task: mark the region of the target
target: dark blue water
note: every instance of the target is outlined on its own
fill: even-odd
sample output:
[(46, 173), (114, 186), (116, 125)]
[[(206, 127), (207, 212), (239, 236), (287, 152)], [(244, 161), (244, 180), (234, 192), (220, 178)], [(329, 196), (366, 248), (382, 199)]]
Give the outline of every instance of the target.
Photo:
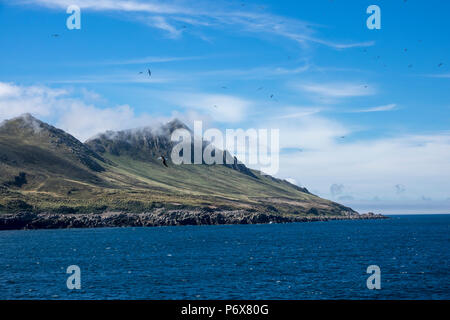
[[(172, 227), (14, 231), (0, 231), (0, 299), (450, 299), (449, 240), (450, 215), (395, 216), (388, 220), (319, 222), (277, 225), (209, 226)], [(369, 265), (378, 265), (381, 269), (381, 290), (368, 290), (366, 284), (367, 277), (366, 270)], [(68, 290), (66, 284), (68, 265), (78, 265), (81, 269), (81, 290)]]

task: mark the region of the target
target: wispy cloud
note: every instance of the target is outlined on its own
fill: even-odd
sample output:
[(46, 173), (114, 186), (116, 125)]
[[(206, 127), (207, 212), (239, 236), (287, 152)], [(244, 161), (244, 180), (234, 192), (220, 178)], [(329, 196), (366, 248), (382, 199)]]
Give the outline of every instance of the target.
[(172, 38), (178, 38), (182, 35), (182, 31), (181, 29), (177, 29), (177, 27), (168, 22), (168, 21), (165, 17), (159, 16), (155, 16), (157, 17), (152, 17), (148, 19), (145, 19), (146, 23), (151, 26), (162, 30), (166, 31), (169, 37)]
[(316, 114), (322, 111), (322, 107), (285, 107), (284, 110), (277, 112), (282, 114), (278, 116), (275, 116), (275, 119), (281, 119), (279, 120), (288, 119), (295, 119), (302, 118)]
[(35, 4), (54, 9), (61, 8), (66, 8), (70, 5), (77, 5), (83, 9), (89, 9), (97, 11), (114, 11), (137, 12), (145, 12), (157, 14), (175, 14), (188, 13), (191, 11), (184, 7), (180, 7), (174, 4), (163, 3), (154, 1), (150, 1), (144, 2), (140, 1), (116, 0), (19, 0), (18, 3), (29, 5)]
[(236, 29), (241, 32), (252, 33), (258, 35), (272, 35), (292, 40), (304, 46), (311, 44), (318, 44), (340, 50), (349, 48), (373, 46), (375, 42), (371, 41), (350, 42), (346, 43), (324, 39), (315, 29), (315, 25), (301, 20), (288, 18), (270, 13), (259, 6), (248, 4), (243, 8), (239, 2), (214, 1), (213, 3), (206, 1), (197, 1), (188, 5), (185, 1), (169, 1), (165, 2), (129, 0), (18, 0), (17, 4), (42, 6), (51, 9), (67, 8), (70, 4), (76, 4), (84, 10), (120, 12), (133, 15), (133, 19), (137, 20), (150, 26), (164, 31), (172, 38), (179, 38), (186, 30), (186, 26), (195, 26), (195, 28)]
[(426, 75), (427, 77), (436, 78), (450, 78), (450, 73), (446, 74), (430, 74)]
[(234, 78), (238, 77), (242, 79), (253, 79), (270, 78), (283, 76), (288, 75), (293, 75), (303, 73), (310, 69), (310, 66), (307, 62), (299, 66), (294, 66), (291, 68), (286, 68), (275, 66), (269, 66), (250, 68), (228, 69), (220, 69), (204, 71), (191, 72), (189, 75), (191, 77), (234, 77)]
[(205, 57), (169, 57), (147, 56), (149, 57), (144, 57), (128, 59), (118, 60), (105, 60), (97, 62), (92, 62), (92, 64), (99, 65), (128, 65), (143, 64), (147, 64), (151, 63), (153, 64), (158, 63), (179, 62), (177, 61), (199, 60)]
[(346, 49), (360, 47), (370, 47), (375, 45), (375, 41), (354, 42), (350, 43), (341, 43), (324, 40), (320, 39), (321, 38), (309, 37), (299, 37), (297, 36), (298, 41), (309, 41), (313, 42), (337, 49)]
[(358, 110), (351, 111), (351, 112), (358, 113), (378, 112), (391, 111), (398, 109), (396, 104), (387, 104), (389, 105), (384, 105), (375, 107)]
[(317, 95), (321, 97), (328, 98), (339, 98), (356, 97), (372, 95), (376, 93), (375, 89), (366, 85), (355, 83), (313, 83), (309, 84), (301, 84), (296, 86), (303, 91)]
[[(225, 80), (230, 77), (234, 79), (246, 80), (259, 79), (269, 79), (281, 77), (292, 74), (298, 74), (309, 70), (309, 65), (305, 64), (291, 69), (274, 66), (269, 66), (251, 68), (229, 69), (220, 69), (204, 71), (175, 71), (168, 69), (158, 69), (157, 77), (148, 77), (146, 73), (140, 75), (137, 69), (134, 73), (129, 71), (117, 72), (110, 72), (106, 73), (96, 72), (92, 74), (84, 74), (66, 79), (49, 79), (46, 83), (165, 83), (184, 82), (188, 81), (190, 83), (196, 81), (221, 78)], [(182, 58), (149, 57), (147, 58), (140, 58), (125, 60), (110, 60), (99, 62), (98, 64), (88, 63), (94, 65), (126, 65), (151, 63), (152, 61), (159, 62), (182, 61)], [(185, 60), (197, 59), (194, 56)], [(156, 75), (156, 71), (152, 73)], [(198, 59), (203, 59), (199, 56)], [(146, 69), (140, 70), (145, 71)]]
[(146, 73), (140, 74), (137, 72), (132, 73), (130, 72), (124, 72), (120, 73), (112, 73), (79, 75), (74, 75), (69, 78), (49, 79), (44, 82), (51, 84), (77, 84), (100, 83), (140, 83), (159, 84), (171, 82), (175, 81), (180, 78), (176, 75), (170, 74), (159, 74), (158, 77), (149, 77)]

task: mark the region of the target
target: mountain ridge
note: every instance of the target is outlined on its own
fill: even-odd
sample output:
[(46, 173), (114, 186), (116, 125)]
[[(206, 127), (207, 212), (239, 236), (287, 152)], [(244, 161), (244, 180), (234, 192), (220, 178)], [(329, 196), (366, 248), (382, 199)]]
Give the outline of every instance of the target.
[[(177, 143), (171, 141), (171, 134), (178, 129), (183, 129), (192, 134), (191, 139), (191, 163), (194, 163), (194, 137), (191, 129), (178, 119), (173, 119), (165, 124), (161, 124), (157, 128), (149, 127), (145, 127), (116, 131), (109, 131), (95, 135), (84, 143), (99, 154), (109, 153), (116, 156), (129, 156), (136, 160), (151, 161), (155, 162), (158, 157), (163, 156), (171, 162), (170, 154), (172, 149)], [(257, 175), (234, 157), (233, 163), (226, 163), (226, 158), (233, 159), (230, 153), (225, 150), (223, 157), (223, 165), (227, 167), (243, 173), (257, 179)], [(203, 141), (202, 150), (210, 144), (206, 141)]]

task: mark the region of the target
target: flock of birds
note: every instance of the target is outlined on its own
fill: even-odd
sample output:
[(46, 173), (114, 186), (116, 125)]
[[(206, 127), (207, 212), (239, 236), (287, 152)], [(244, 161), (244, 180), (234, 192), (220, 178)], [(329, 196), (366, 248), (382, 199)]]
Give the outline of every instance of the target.
[[(165, 156), (162, 155), (157, 159), (160, 160), (163, 165), (168, 168), (167, 160)], [(278, 101), (278, 100), (274, 98), (276, 94), (270, 93), (269, 97), (271, 100)], [(152, 72), (151, 69), (147, 68), (146, 74), (150, 77), (152, 76)], [(444, 64), (445, 63), (441, 62), (437, 64), (437, 68), (441, 68)], [(378, 55), (374, 58), (378, 61), (382, 58), (380, 57), (382, 56)], [(60, 36), (59, 34), (52, 34), (52, 37), (56, 38)], [(265, 88), (263, 87), (259, 87), (258, 86), (257, 91), (261, 91)], [(408, 48), (404, 48), (403, 50), (405, 54), (406, 53), (408, 52)], [(413, 64), (409, 64), (407, 68), (413, 68)], [(221, 89), (228, 89), (228, 87), (226, 86), (221, 86)], [(139, 71), (139, 74), (143, 75), (145, 71)], [(367, 49), (363, 49), (364, 53), (368, 53)], [(346, 137), (341, 135), (340, 139), (345, 139)], [(219, 107), (216, 105), (212, 106), (217, 109)], [(290, 56), (288, 56), (288, 60), (292, 60)], [(383, 65), (384, 67), (388, 67), (387, 66), (384, 62)], [(364, 85), (364, 88), (368, 88), (368, 85)], [(422, 43), (422, 40), (418, 40), (419, 43)], [(186, 28), (186, 25), (182, 27)]]
[[(163, 155), (162, 155), (157, 159), (160, 160), (163, 165), (168, 168), (167, 160), (165, 156)], [(279, 100), (275, 99), (275, 94), (271, 93), (268, 97), (272, 100), (277, 101)], [(152, 77), (152, 71), (148, 68), (146, 72), (148, 76), (148, 77)], [(441, 62), (437, 64), (438, 69), (445, 65), (443, 64), (445, 63)], [(61, 35), (56, 33), (51, 35), (53, 38), (57, 38)], [(381, 57), (382, 56), (378, 55), (374, 58), (378, 61), (380, 61)], [(257, 91), (261, 91), (265, 88), (263, 87), (259, 87), (258, 86)], [(413, 64), (411, 62), (409, 65), (408, 63), (408, 68), (413, 68)], [(404, 53), (408, 53), (408, 48), (404, 48)], [(143, 75), (145, 71), (139, 71), (139, 73), (137, 74)], [(222, 86), (221, 89), (228, 89), (228, 87), (226, 86)], [(244, 8), (245, 4), (243, 1), (240, 5)], [(185, 29), (188, 27), (184, 24), (181, 28)], [(346, 137), (341, 135), (340, 139), (345, 139)], [(368, 53), (367, 49), (364, 49), (364, 53)], [(384, 67), (387, 67), (386, 63), (382, 63)], [(212, 106), (217, 109), (219, 107), (216, 105)], [(288, 56), (288, 60), (291, 60), (291, 56)], [(368, 88), (368, 85), (364, 85), (364, 88)], [(422, 43), (422, 40), (418, 40), (419, 43)], [(408, 0), (404, 0), (405, 3)], [(329, 0), (332, 1), (334, 0)]]
[[(166, 167), (168, 167), (166, 158), (162, 155), (157, 159), (162, 161), (162, 164)], [(444, 62), (439, 62), (437, 65), (438, 69), (444, 66)], [(277, 101), (279, 100), (274, 99), (275, 96), (272, 92), (269, 96), (269, 98)], [(264, 87), (258, 87), (256, 91), (260, 91), (264, 89)], [(404, 48), (403, 52), (407, 53), (408, 52), (408, 48)], [(377, 57), (376, 55), (376, 60), (378, 60), (382, 57), (379, 54)], [(221, 86), (221, 89), (228, 89), (228, 87), (226, 86)], [(412, 68), (414, 64), (410, 64), (409, 63), (408, 68)], [(148, 71), (148, 75), (151, 76), (151, 72), (149, 68)], [(347, 137), (345, 136), (341, 136), (340, 139), (344, 139)], [(212, 106), (217, 109), (219, 107), (216, 105)], [(364, 88), (368, 88), (368, 85), (364, 85)], [(422, 43), (422, 40), (418, 40), (419, 43)], [(364, 49), (364, 52), (367, 53), (367, 49)], [(288, 60), (292, 59), (290, 58), (292, 57), (288, 56)], [(383, 63), (384, 67), (387, 67), (387, 65)], [(140, 74), (144, 74), (141, 70)]]
[[(437, 64), (438, 69), (439, 68), (443, 66), (444, 64), (445, 63), (441, 62)], [(379, 55), (378, 54), (375, 58), (375, 60), (380, 60), (381, 56)], [(403, 51), (405, 53), (409, 52), (408, 51), (408, 48), (404, 48)], [(409, 63), (411, 64), (408, 64), (408, 68), (413, 68), (413, 64)], [(368, 52), (367, 49), (364, 49), (363, 52), (366, 53)], [(383, 65), (384, 67), (388, 67), (387, 66), (384, 62)], [(422, 43), (422, 40), (418, 40), (419, 43)]]

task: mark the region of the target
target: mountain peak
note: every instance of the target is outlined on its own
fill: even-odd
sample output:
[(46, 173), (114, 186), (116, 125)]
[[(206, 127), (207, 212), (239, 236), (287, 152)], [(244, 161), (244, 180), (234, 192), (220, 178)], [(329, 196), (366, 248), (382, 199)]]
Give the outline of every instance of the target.
[(168, 128), (170, 132), (172, 132), (178, 129), (185, 129), (189, 131), (191, 131), (189, 127), (180, 120), (177, 118), (175, 118), (173, 119), (165, 124), (165, 125), (163, 126)]
[(85, 166), (94, 171), (103, 171), (104, 169), (94, 158), (104, 163), (104, 159), (74, 137), (62, 130), (39, 120), (27, 112), (17, 117), (3, 121), (0, 125), (0, 137), (5, 140), (12, 141), (17, 141), (22, 144), (25, 140), (25, 144), (47, 149), (57, 153), (60, 155), (67, 154), (74, 157)]
[(167, 156), (173, 146), (171, 139), (171, 134), (178, 129), (185, 129), (191, 132), (190, 128), (177, 118), (167, 122), (168, 123), (118, 131), (108, 131), (96, 135), (85, 142), (92, 150), (101, 154), (107, 152), (117, 156), (126, 155), (142, 160), (146, 160), (156, 158), (162, 154)]
[(43, 122), (33, 116), (33, 115), (29, 113), (25, 113), (20, 115), (15, 118), (12, 119), (12, 120), (16, 119), (20, 119), (29, 122), (34, 122), (41, 123)]
[(29, 129), (33, 131), (33, 133), (37, 133), (41, 131), (46, 125), (45, 123), (39, 120), (33, 116), (29, 113), (25, 113), (21, 115), (11, 119), (5, 120), (0, 124), (0, 130), (4, 131), (15, 128), (21, 130), (25, 129)]

